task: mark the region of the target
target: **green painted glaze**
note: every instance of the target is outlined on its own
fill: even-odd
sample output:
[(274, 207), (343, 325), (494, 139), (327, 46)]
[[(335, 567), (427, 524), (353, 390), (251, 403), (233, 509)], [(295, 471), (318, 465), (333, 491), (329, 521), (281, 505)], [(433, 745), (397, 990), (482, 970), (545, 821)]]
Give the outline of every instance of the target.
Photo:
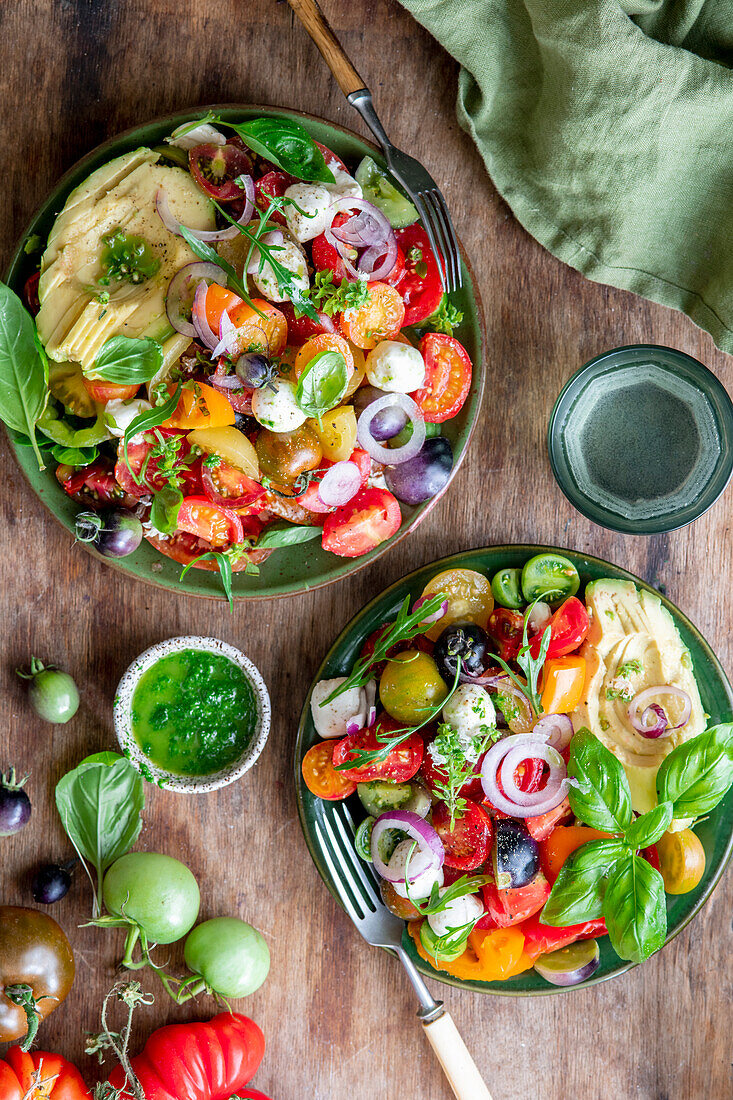
[[(24, 252), (24, 243), (36, 233), (45, 242), (57, 214), (72, 190), (104, 163), (142, 145), (159, 146), (175, 127), (213, 110), (224, 119), (240, 121), (263, 116), (292, 118), (302, 123), (316, 139), (330, 148), (354, 169), (364, 155), (369, 155), (383, 168), (385, 162), (377, 148), (350, 131), (308, 115), (265, 106), (216, 105), (189, 110), (142, 125), (118, 135), (93, 150), (66, 173), (34, 215), (12, 257), (4, 279), (19, 295), (38, 258)], [(234, 600), (278, 597), (306, 591), (345, 578), (372, 562), (413, 529), (439, 500), (440, 496), (417, 507), (402, 505), (403, 523), (395, 536), (372, 552), (357, 559), (343, 559), (324, 551), (318, 540), (278, 550), (261, 566), (259, 577), (239, 572), (233, 578)], [(476, 367), (469, 396), (459, 415), (442, 427), (454, 450), (454, 475), (464, 457), (481, 404), (484, 381), (483, 359), (484, 325), (479, 295), (464, 257), (463, 268), (463, 287), (451, 297), (465, 318), (454, 334), (463, 343)], [(194, 569), (180, 581), (181, 567), (144, 542), (134, 554), (115, 562), (104, 558), (104, 564), (141, 580), (187, 594), (224, 599), (218, 573)], [(28, 483), (53, 514), (72, 534), (78, 506), (67, 496), (54, 477), (53, 468), (39, 472), (31, 447), (21, 446), (9, 435), (10, 444)], [(84, 550), (97, 556), (87, 545)]]
[(160, 769), (180, 776), (207, 776), (225, 769), (241, 757), (251, 741), (256, 723), (256, 702), (252, 688), (243, 671), (225, 656), (201, 650), (183, 649), (161, 658), (142, 674), (133, 694), (131, 712), (133, 736), (147, 758)]
[[(650, 588), (642, 579), (600, 559), (556, 547), (513, 545), (472, 550), (436, 561), (410, 574), (378, 595), (351, 620), (331, 647), (313, 681), (347, 674), (358, 655), (365, 637), (384, 622), (394, 618), (406, 595), (417, 598), (430, 578), (447, 568), (471, 568), (492, 577), (500, 568), (521, 568), (532, 555), (545, 551), (560, 552), (572, 561), (581, 575), (581, 594), (589, 582), (604, 577), (632, 580), (641, 587)], [(733, 790), (718, 807), (695, 828), (706, 852), (706, 870), (700, 885), (691, 894), (667, 897), (668, 942), (694, 917), (719, 881), (733, 850)], [(712, 724), (733, 720), (733, 691), (714, 653), (696, 628), (671, 602), (660, 597), (672, 615), (693, 660), (703, 705)], [(301, 760), (310, 746), (319, 741), (310, 716), (310, 693), (303, 708), (295, 749), (294, 766), (297, 799), (302, 828), (314, 862), (331, 893), (337, 896), (314, 826), (321, 818), (340, 812), (341, 803), (327, 803), (313, 797), (302, 782)], [(433, 969), (419, 957), (406, 931), (402, 942), (420, 971), (446, 983), (485, 993), (508, 995), (545, 995), (568, 992), (567, 988), (553, 987), (532, 970), (504, 982), (460, 981)], [(600, 965), (593, 978), (581, 985), (581, 989), (629, 971), (633, 965), (618, 959), (606, 937), (599, 939)], [(365, 814), (355, 795), (347, 803), (353, 819), (358, 822)]]

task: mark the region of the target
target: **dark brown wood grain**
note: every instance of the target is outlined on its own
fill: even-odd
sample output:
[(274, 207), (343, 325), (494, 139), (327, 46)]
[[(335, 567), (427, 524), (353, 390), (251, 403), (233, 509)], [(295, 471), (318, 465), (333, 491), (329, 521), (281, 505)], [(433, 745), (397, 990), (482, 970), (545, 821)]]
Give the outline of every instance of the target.
[[(416, 1005), (397, 963), (363, 943), (316, 875), (298, 826), (291, 759), (300, 702), (327, 646), (350, 616), (385, 585), (435, 557), (483, 544), (522, 541), (554, 542), (611, 559), (664, 589), (712, 642), (729, 673), (733, 667), (731, 491), (693, 527), (659, 538), (625, 537), (597, 528), (572, 509), (552, 479), (543, 437), (554, 398), (569, 375), (594, 354), (623, 343), (645, 341), (673, 345), (704, 361), (731, 388), (733, 363), (682, 315), (588, 281), (550, 257), (521, 229), (497, 196), (475, 149), (455, 120), (456, 65), (393, 0), (327, 0), (323, 9), (370, 88), (392, 141), (420, 156), (441, 185), (481, 283), (488, 333), (484, 414), (470, 453), (451, 490), (412, 537), (346, 583), (293, 599), (239, 606), (232, 617), (222, 604), (167, 594), (119, 575), (79, 550), (27, 490), (3, 436), (0, 440), (2, 607), (0, 764), (31, 772), (32, 824), (17, 837), (0, 841), (0, 896), (5, 903), (28, 903), (27, 874), (37, 861), (69, 854), (53, 805), (53, 786), (87, 752), (114, 745), (111, 705), (116, 682), (132, 657), (153, 642), (178, 633), (214, 634), (242, 647), (264, 672), (274, 703), (273, 733), (260, 763), (243, 781), (214, 794), (191, 798), (149, 789), (141, 846), (178, 855), (190, 865), (202, 887), (202, 916), (238, 913), (267, 933), (273, 966), (266, 985), (242, 1005), (265, 1029), (269, 1047), (255, 1083), (276, 1100), (447, 1100), (449, 1091), (414, 1018)], [(358, 129), (360, 125), (312, 43), (285, 4), (264, 0), (116, 0), (6, 0), (0, 6), (4, 186), (0, 231), (3, 264), (34, 207), (60, 175), (95, 143), (148, 118), (202, 102), (269, 102), (298, 108)], [(730, 943), (731, 879), (729, 874), (698, 918), (663, 953), (618, 980), (567, 995), (530, 999), (486, 997), (439, 986), (496, 1100), (719, 1100), (730, 1095)], [(90, 891), (80, 875), (70, 895), (52, 910), (73, 940), (79, 974), (66, 1004), (43, 1024), (42, 1043), (75, 1059), (91, 1082), (99, 1070), (83, 1052), (85, 1032), (98, 1030), (101, 997), (114, 979), (121, 934), (80, 927), (90, 911)], [(13, 670), (32, 654), (62, 663), (83, 688), (80, 712), (66, 727), (46, 726), (31, 713)], [(151, 977), (156, 1003), (140, 1012), (133, 1044), (161, 1023), (215, 1011), (213, 1002), (173, 1009)]]

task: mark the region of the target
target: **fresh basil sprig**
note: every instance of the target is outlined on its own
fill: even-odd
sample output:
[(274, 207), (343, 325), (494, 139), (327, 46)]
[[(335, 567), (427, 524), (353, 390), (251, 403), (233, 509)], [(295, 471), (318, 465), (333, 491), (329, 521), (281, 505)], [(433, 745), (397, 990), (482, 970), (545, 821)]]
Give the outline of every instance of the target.
[(212, 122), (233, 129), (253, 152), (268, 160), (287, 173), (307, 182), (321, 182), (331, 184), (335, 182), (334, 175), (326, 165), (323, 154), (305, 128), (294, 120), (278, 117), (262, 117), (243, 123), (234, 123), (213, 117)]
[(622, 763), (586, 729), (579, 730), (571, 741), (568, 774), (576, 778), (579, 785), (569, 790), (570, 805), (577, 819), (597, 829), (616, 834), (608, 839), (591, 841), (579, 847), (563, 865), (540, 917), (543, 922), (557, 927), (604, 917), (612, 945), (620, 957), (635, 962), (643, 961), (663, 945), (667, 927), (664, 883), (660, 874), (637, 851), (657, 842), (673, 821), (708, 813), (719, 803), (733, 783), (733, 724), (727, 723), (712, 728), (677, 746), (668, 754), (657, 772), (657, 807), (634, 819), (628, 782)]
[(172, 396), (161, 405), (156, 406), (149, 410), (145, 410), (131, 421), (125, 431), (123, 439), (123, 450), (125, 462), (133, 478), (139, 486), (143, 480), (131, 470), (129, 462), (128, 451), (129, 443), (136, 435), (161, 425), (174, 414), (181, 396), (183, 384), (179, 381)]
[(93, 377), (121, 385), (143, 384), (150, 381), (161, 368), (163, 361), (163, 350), (158, 342), (149, 338), (134, 338), (118, 335), (110, 338), (103, 345), (96, 359), (91, 373)]
[(296, 401), (302, 411), (312, 418), (320, 419), (324, 414), (340, 404), (348, 387), (348, 373), (344, 356), (340, 352), (326, 351), (314, 356), (309, 362), (297, 382), (295, 393)]
[(139, 835), (142, 825), (141, 813), (144, 807), (144, 790), (142, 777), (130, 762), (118, 754), (106, 753), (102, 758), (98, 756), (82, 761), (80, 765), (62, 777), (55, 789), (55, 801), (64, 829), (80, 857), (95, 868), (96, 876), (96, 890), (93, 881), (94, 899), (94, 915), (98, 916), (100, 909), (99, 900), (104, 872), (111, 864), (131, 848)]
[(48, 365), (46, 355), (37, 333), (35, 322), (16, 294), (4, 284), (0, 282), (0, 419), (10, 428), (28, 437), (41, 470), (46, 468), (36, 438), (36, 426), (48, 402)]

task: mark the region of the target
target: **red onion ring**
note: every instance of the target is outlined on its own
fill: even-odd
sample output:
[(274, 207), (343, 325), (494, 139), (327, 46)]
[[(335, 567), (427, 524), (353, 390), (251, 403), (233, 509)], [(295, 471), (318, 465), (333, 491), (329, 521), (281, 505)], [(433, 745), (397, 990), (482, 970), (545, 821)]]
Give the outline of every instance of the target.
[(387, 829), (396, 829), (404, 833), (418, 844), (418, 848), (411, 861), (415, 868), (410, 869), (409, 878), (412, 882), (428, 869), (439, 869), (443, 864), (445, 854), (444, 847), (435, 829), (417, 814), (411, 811), (397, 810), (380, 814), (373, 827), (371, 837), (371, 853), (375, 868), (380, 876), (391, 882), (405, 882), (405, 877), (391, 871), (379, 854), (378, 840)]
[[(214, 242), (234, 239), (239, 233), (239, 227), (247, 224), (251, 219), (254, 208), (255, 191), (252, 177), (248, 175), (243, 175), (237, 178), (243, 182), (243, 192), (246, 200), (243, 211), (235, 225), (229, 226), (225, 229), (208, 231), (184, 227), (194, 237), (203, 242)], [(163, 187), (158, 187), (155, 199), (156, 211), (167, 230), (177, 236), (181, 236), (182, 223), (176, 220), (170, 209), (167, 195)]]
[[(518, 734), (503, 739), (495, 744), (485, 755), (481, 770), (481, 781), (486, 798), (494, 808), (517, 818), (538, 816), (554, 808), (562, 802), (569, 788), (578, 784), (567, 777), (564, 762), (555, 749), (530, 734)], [(542, 790), (530, 793), (520, 791), (513, 777), (517, 766), (527, 758), (543, 759), (550, 766), (550, 775), (546, 785)], [(500, 766), (503, 792), (498, 788), (497, 777)]]
[(375, 704), (377, 689), (377, 683), (375, 679), (370, 679), (364, 686), (365, 695), (367, 707), (367, 716), (366, 727), (370, 728), (376, 723), (376, 708)]
[[(421, 623), (431, 623), (436, 622), (447, 613), (449, 601), (446, 599), (442, 601), (441, 605), (436, 611), (420, 620)], [(412, 610), (416, 611), (429, 600), (434, 599), (434, 594), (426, 596), (422, 596), (416, 600)]]
[(242, 382), (235, 373), (230, 375), (212, 375), (207, 380), (210, 385), (221, 391), (241, 391), (245, 388)]
[(318, 312), (319, 323), (326, 333), (334, 333), (337, 331), (335, 323), (332, 317), (322, 312)]
[[(636, 731), (647, 737), (656, 738), (666, 731), (672, 732), (685, 726), (689, 721), (692, 710), (692, 702), (688, 693), (675, 685), (660, 685), (647, 688), (638, 693), (630, 703), (627, 712), (629, 721)], [(639, 709), (656, 696), (667, 694), (679, 698), (683, 701), (682, 719), (675, 725), (671, 727), (667, 716), (663, 709), (657, 705), (647, 706), (639, 716)], [(666, 727), (659, 732), (655, 732), (663, 715)], [(650, 709), (656, 716), (654, 723), (649, 721), (648, 713)]]
[[(343, 196), (331, 204), (331, 221), (325, 231), (326, 240), (337, 250), (348, 272), (355, 278), (366, 278), (374, 282), (385, 277), (393, 270), (397, 259), (397, 244), (392, 225), (380, 209), (365, 200), (354, 197)], [(353, 216), (343, 225), (334, 229), (332, 224), (336, 214), (354, 209), (362, 211), (359, 215)], [(348, 251), (359, 247), (366, 248), (355, 267)], [(375, 265), (382, 256), (386, 257), (377, 269)]]
[(569, 745), (574, 733), (573, 722), (568, 714), (549, 714), (538, 719), (531, 732), (534, 735), (540, 737), (560, 753)]
[[(388, 276), (394, 268), (397, 260), (397, 241), (393, 239), (386, 242), (386, 255), (384, 245), (374, 245), (361, 255), (358, 265), (359, 272), (366, 275), (371, 282), (375, 282)], [(381, 256), (385, 256), (382, 262), (377, 268), (375, 265)]]
[(166, 295), (166, 314), (173, 328), (178, 332), (191, 338), (195, 338), (198, 334), (194, 324), (185, 319), (181, 307), (183, 301), (190, 291), (192, 282), (195, 279), (211, 282), (219, 282), (223, 285), (226, 281), (226, 276), (222, 269), (211, 263), (199, 261), (189, 264), (180, 269), (170, 281)]
[[(363, 449), (367, 451), (372, 458), (385, 465), (397, 465), (415, 456), (421, 450), (425, 440), (426, 432), (424, 419), (417, 405), (407, 394), (397, 393), (386, 393), (384, 397), (372, 402), (364, 409), (359, 418), (357, 428), (357, 437)], [(370, 426), (375, 416), (382, 410), (395, 404), (403, 409), (414, 426), (411, 438), (401, 447), (392, 449), (384, 446), (371, 435)]]
[(323, 504), (328, 507), (338, 507), (345, 504), (354, 497), (361, 485), (361, 473), (356, 463), (347, 460), (337, 462), (326, 471), (318, 487), (318, 494)]
[(194, 297), (192, 309), (192, 318), (196, 334), (203, 344), (211, 351), (217, 344), (217, 338), (210, 327), (206, 316), (205, 303), (208, 286), (203, 280), (198, 283)]

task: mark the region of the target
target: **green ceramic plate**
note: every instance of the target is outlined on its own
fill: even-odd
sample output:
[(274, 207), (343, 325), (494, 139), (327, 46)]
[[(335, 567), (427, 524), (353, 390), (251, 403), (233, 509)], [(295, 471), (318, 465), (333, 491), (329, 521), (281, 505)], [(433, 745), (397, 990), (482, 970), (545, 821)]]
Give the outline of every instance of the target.
[[(390, 587), (364, 607), (341, 632), (318, 671), (314, 682), (348, 673), (367, 635), (378, 626), (394, 617), (405, 596), (418, 597), (431, 576), (447, 568), (466, 567), (491, 576), (502, 566), (519, 567), (535, 553), (559, 548), (524, 545), (513, 545), (472, 550), (436, 561), (412, 573)], [(667, 899), (669, 941), (690, 921), (710, 895), (723, 872), (733, 849), (733, 791), (695, 830), (704, 847), (707, 861), (705, 875), (695, 892)], [(301, 763), (306, 750), (319, 740), (310, 716), (310, 691), (301, 716), (295, 751), (295, 781), (301, 825), (314, 862), (331, 893), (338, 899), (327, 861), (317, 839), (313, 823), (341, 812), (346, 804), (357, 822), (364, 814), (356, 796), (345, 803), (324, 802), (311, 795), (302, 781)], [(662, 597), (691, 653), (702, 700), (712, 724), (733, 719), (733, 691), (713, 651), (693, 625), (674, 605)], [(532, 970), (504, 982), (460, 981), (430, 967), (417, 953), (406, 931), (402, 941), (421, 972), (445, 983), (473, 989), (478, 992), (508, 995), (544, 995), (568, 991), (549, 984)], [(600, 559), (562, 549), (580, 571), (582, 592), (586, 584), (603, 576), (631, 580), (641, 587), (650, 588), (639, 578)], [(582, 988), (624, 973), (633, 965), (619, 960), (605, 936), (600, 939), (600, 969)]]
[[(37, 235), (44, 240), (70, 192), (100, 165), (141, 145), (158, 145), (178, 124), (200, 117), (210, 108), (224, 118), (239, 121), (262, 116), (281, 116), (299, 120), (315, 139), (328, 146), (353, 169), (367, 153), (384, 166), (383, 158), (375, 146), (348, 130), (301, 113), (264, 106), (229, 105), (191, 109), (129, 130), (98, 146), (65, 174), (33, 217), (12, 257), (5, 280), (19, 295), (38, 258), (26, 254), (23, 247), (30, 236)], [(337, 581), (368, 565), (418, 525), (442, 494), (417, 507), (402, 505), (403, 523), (395, 536), (370, 553), (357, 559), (344, 559), (323, 551), (318, 540), (276, 551), (261, 568), (259, 578), (235, 573), (233, 591), (235, 599), (269, 598), (298, 593)], [(484, 378), (482, 359), (484, 343), (484, 323), (479, 295), (464, 253), (463, 258), (463, 288), (451, 297), (465, 315), (455, 334), (466, 348), (475, 366), (471, 392), (460, 414), (444, 427), (454, 451), (453, 476), (464, 457), (480, 409)], [(135, 577), (174, 590), (200, 596), (223, 598), (218, 574), (193, 569), (180, 582), (180, 567), (145, 543), (131, 556), (109, 565)], [(31, 487), (58, 520), (71, 532), (78, 507), (57, 484), (52, 468), (40, 473), (30, 447), (17, 445), (11, 437), (10, 444)]]

